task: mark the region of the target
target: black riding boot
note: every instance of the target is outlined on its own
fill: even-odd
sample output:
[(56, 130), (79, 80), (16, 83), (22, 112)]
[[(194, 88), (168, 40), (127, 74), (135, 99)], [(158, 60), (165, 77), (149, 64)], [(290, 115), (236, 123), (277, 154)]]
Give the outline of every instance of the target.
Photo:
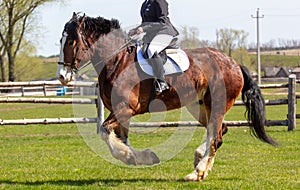
[(164, 75), (164, 69), (163, 67), (164, 61), (157, 52), (153, 55), (152, 59), (149, 60), (153, 68), (153, 71), (156, 78), (155, 84), (155, 88), (156, 94), (158, 94), (162, 93), (162, 91), (169, 89), (169, 87), (165, 80)]

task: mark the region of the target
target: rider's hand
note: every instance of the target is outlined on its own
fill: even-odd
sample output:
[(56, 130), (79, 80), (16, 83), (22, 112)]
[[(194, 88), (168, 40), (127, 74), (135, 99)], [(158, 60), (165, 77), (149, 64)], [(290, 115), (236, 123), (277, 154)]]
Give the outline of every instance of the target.
[(131, 29), (128, 33), (129, 36), (132, 36), (136, 34), (136, 29)]
[(144, 32), (142, 27), (139, 27), (136, 32), (138, 35)]

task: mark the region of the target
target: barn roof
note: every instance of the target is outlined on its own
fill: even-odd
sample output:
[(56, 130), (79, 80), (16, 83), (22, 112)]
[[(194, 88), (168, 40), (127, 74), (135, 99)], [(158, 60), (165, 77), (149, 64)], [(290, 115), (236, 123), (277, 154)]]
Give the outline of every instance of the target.
[(265, 67), (265, 77), (288, 77), (290, 68), (286, 67)]

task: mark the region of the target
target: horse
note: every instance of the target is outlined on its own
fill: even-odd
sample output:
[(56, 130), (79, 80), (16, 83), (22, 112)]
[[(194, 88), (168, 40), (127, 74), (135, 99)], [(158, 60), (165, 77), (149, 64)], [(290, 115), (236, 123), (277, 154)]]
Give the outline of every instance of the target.
[[(122, 30), (118, 19), (107, 19), (103, 17), (91, 17), (74, 13), (72, 17), (65, 25), (61, 40), (61, 50), (58, 64), (57, 77), (63, 85), (67, 85), (72, 79), (74, 73), (88, 61), (92, 63), (98, 75), (99, 92), (105, 106), (110, 111), (109, 115), (101, 125), (100, 130), (101, 137), (106, 143), (113, 157), (129, 165), (157, 165), (160, 161), (156, 154), (149, 149), (138, 151), (131, 146), (128, 139), (129, 135), (130, 117), (148, 112), (160, 112), (184, 107), (202, 124), (207, 128), (206, 140), (194, 151), (194, 170), (183, 178), (188, 181), (203, 181), (213, 166), (216, 153), (222, 144), (222, 137), (228, 131), (227, 126), (223, 123), (224, 117), (240, 94), (245, 105), (250, 128), (255, 137), (268, 144), (276, 146), (277, 142), (266, 133), (265, 128), (266, 121), (265, 116), (265, 103), (259, 87), (251, 77), (249, 70), (235, 62), (232, 58), (213, 48), (201, 48), (184, 50), (190, 63), (189, 69), (181, 73), (165, 76), (170, 88), (160, 94), (155, 94), (153, 86), (154, 78), (141, 71), (136, 59), (137, 46), (129, 46), (126, 42), (128, 35)], [(164, 103), (164, 106), (154, 104), (149, 108), (154, 99)]]

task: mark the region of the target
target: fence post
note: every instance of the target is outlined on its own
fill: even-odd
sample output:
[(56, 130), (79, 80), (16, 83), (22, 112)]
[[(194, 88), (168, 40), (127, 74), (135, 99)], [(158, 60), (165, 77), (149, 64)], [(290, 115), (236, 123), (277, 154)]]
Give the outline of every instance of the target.
[(47, 85), (43, 84), (43, 90), (44, 96), (47, 96), (46, 91), (46, 86)]
[(288, 97), (288, 131), (291, 131), (295, 129), (296, 127), (296, 75), (292, 74), (293, 75), (289, 75), (289, 80)]
[(104, 119), (104, 105), (102, 100), (100, 96), (100, 92), (96, 87), (97, 91), (96, 89), (97, 93), (97, 99), (96, 103), (97, 111), (97, 134), (100, 134), (100, 130), (102, 123), (103, 125)]
[(25, 91), (23, 86), (21, 86), (21, 89), (22, 97), (25, 96)]

